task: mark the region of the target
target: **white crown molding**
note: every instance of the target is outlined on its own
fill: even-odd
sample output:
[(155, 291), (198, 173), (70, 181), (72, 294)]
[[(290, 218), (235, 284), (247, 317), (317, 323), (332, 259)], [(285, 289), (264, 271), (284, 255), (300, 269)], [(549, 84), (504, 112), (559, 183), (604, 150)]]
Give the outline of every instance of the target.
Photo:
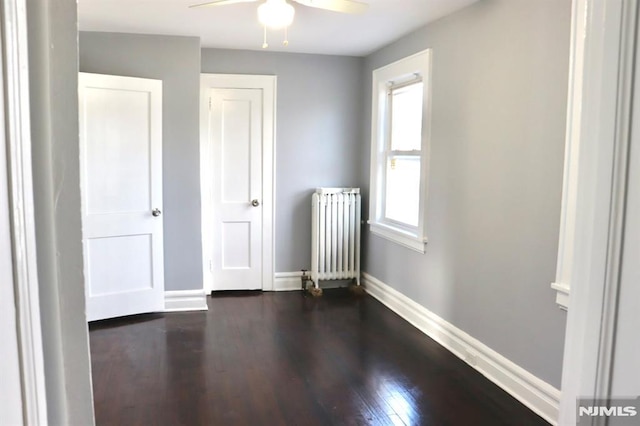
[(165, 291), (165, 312), (204, 311), (208, 311), (206, 294), (204, 290), (200, 289), (198, 290)]
[(560, 391), (503, 356), (401, 293), (367, 273), (363, 273), (363, 283), (368, 293), (386, 306), (464, 361), (541, 417), (553, 425), (557, 424), (560, 395)]

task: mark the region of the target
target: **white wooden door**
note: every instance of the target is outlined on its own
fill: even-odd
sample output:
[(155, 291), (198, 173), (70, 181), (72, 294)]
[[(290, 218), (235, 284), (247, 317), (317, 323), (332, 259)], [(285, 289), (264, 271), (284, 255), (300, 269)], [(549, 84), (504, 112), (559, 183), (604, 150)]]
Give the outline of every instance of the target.
[(213, 248), (212, 269), (214, 290), (239, 290), (262, 289), (262, 206), (263, 202), (262, 183), (262, 89), (216, 89), (210, 91), (210, 136), (213, 158), (213, 188), (212, 192), (213, 208)]
[(81, 73), (79, 77), (79, 100), (83, 246), (85, 261), (87, 315), (88, 321), (164, 310), (163, 230), (162, 207), (162, 81), (106, 75)]

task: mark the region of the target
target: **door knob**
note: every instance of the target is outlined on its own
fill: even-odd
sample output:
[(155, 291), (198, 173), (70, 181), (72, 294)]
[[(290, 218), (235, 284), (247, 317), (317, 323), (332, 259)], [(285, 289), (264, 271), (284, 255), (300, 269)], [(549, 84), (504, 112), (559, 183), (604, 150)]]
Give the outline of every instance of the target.
[(155, 217), (156, 217), (160, 216), (162, 212), (157, 208), (156, 208), (152, 211), (152, 215)]
[(260, 203), (257, 199), (253, 199), (251, 203), (253, 207), (257, 207), (261, 204)]

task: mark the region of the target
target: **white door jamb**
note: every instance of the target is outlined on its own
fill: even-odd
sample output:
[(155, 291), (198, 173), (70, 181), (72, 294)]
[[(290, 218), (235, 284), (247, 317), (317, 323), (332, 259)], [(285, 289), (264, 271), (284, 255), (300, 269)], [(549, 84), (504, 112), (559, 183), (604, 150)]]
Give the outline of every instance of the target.
[(46, 399), (39, 292), (36, 256), (35, 225), (32, 176), (28, 58), (26, 4), (25, 0), (3, 0), (1, 18), (2, 35), (4, 39), (2, 50), (2, 60), (5, 73), (3, 77), (5, 89), (2, 94), (4, 114), (4, 134), (8, 149), (7, 153), (9, 190), (9, 202), (11, 214), (12, 255), (13, 259), (15, 300), (20, 354), (23, 414), (25, 424), (47, 425), (47, 403)]
[(579, 157), (576, 164), (577, 169), (575, 230), (570, 243), (575, 249), (570, 264), (571, 274), (568, 316), (564, 357), (559, 425), (576, 425), (576, 397), (609, 398), (610, 390), (620, 273), (627, 185), (626, 181), (631, 122), (632, 91), (636, 42), (638, 1), (573, 0), (572, 20), (572, 50), (570, 84), (579, 82), (578, 95), (569, 99), (569, 111), (581, 108), (579, 120)]

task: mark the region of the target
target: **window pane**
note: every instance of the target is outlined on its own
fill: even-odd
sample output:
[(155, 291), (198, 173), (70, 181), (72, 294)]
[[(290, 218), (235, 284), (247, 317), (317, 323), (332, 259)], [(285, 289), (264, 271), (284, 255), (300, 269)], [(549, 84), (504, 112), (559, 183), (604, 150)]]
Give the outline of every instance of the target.
[(421, 150), (422, 118), (423, 92), (423, 83), (420, 82), (392, 90), (390, 98), (391, 106), (391, 150), (399, 150), (404, 151), (417, 150)]
[(386, 182), (385, 217), (411, 226), (418, 226), (419, 208), (420, 168), (420, 157), (395, 157), (389, 158), (387, 166)]

